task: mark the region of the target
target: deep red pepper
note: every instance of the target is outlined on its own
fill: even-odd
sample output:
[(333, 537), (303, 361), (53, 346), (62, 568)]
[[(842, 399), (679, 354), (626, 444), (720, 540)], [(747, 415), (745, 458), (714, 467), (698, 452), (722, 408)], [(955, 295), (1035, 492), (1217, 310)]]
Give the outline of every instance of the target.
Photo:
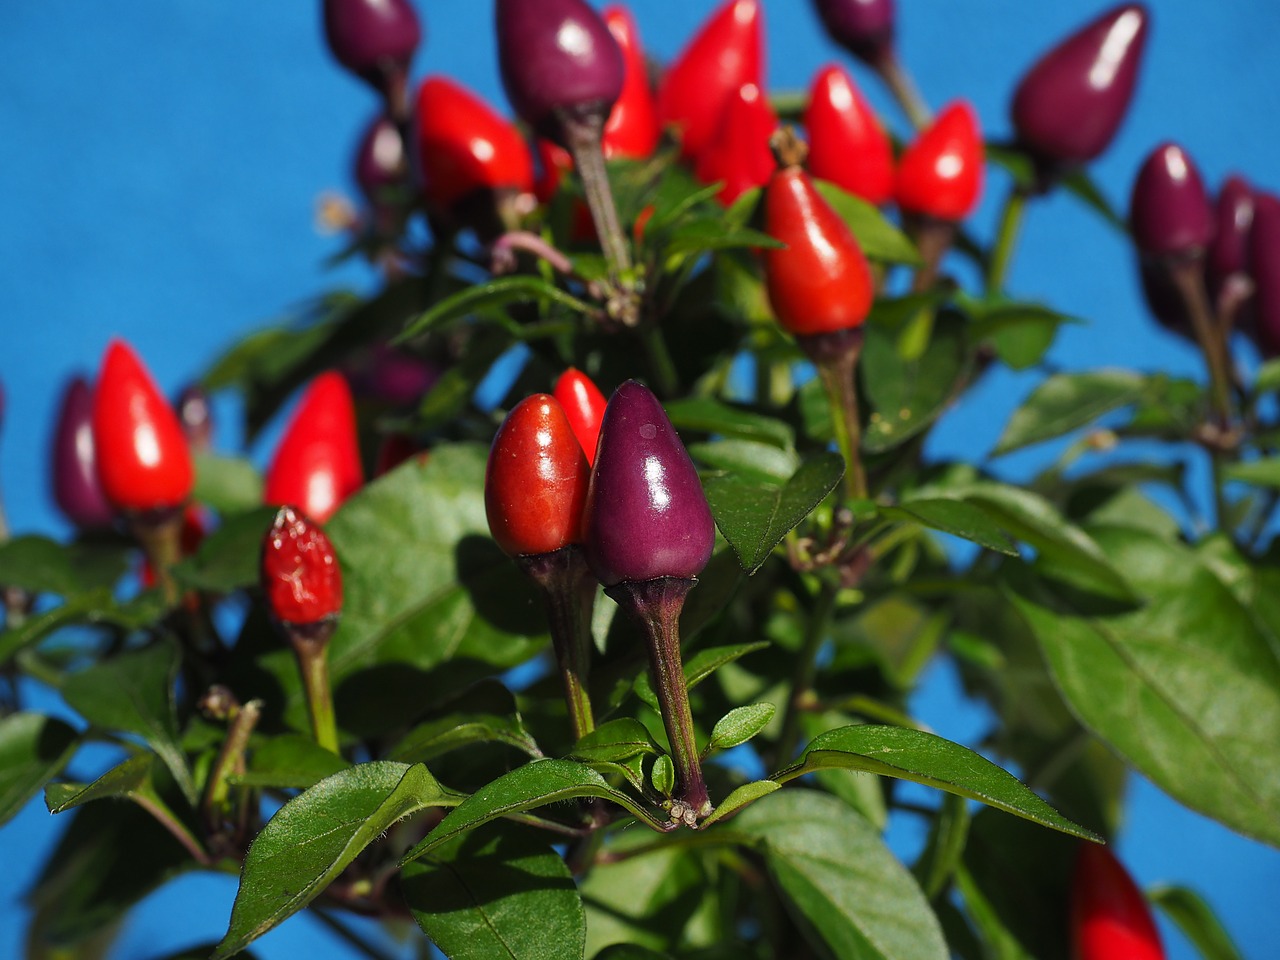
[(829, 181), (875, 205), (885, 204), (892, 198), (894, 190), (894, 167), (892, 146), (880, 123), (846, 70), (830, 64), (820, 71), (815, 78), (804, 120), (809, 140), (808, 170), (814, 177)]
[(576, 435), (558, 400), (547, 394), (535, 394), (524, 399), (512, 409), (496, 434), (488, 460), (485, 481), (486, 512), (493, 537), (503, 551), (512, 556), (544, 555), (582, 541), (583, 512), (589, 476), (588, 465)]
[(343, 601), (342, 573), (332, 544), (321, 527), (289, 505), (280, 508), (264, 540), (261, 561), (261, 583), (271, 615), (281, 623), (301, 626), (319, 623), (337, 616), (341, 610)]
[(759, 0), (728, 0), (705, 23), (700, 31), (669, 66), (660, 83), (658, 94), (658, 117), (663, 126), (673, 125), (680, 128), (683, 154), (688, 159), (695, 159), (714, 137), (719, 118), (729, 98), (748, 83), (764, 89), (763, 18)]
[(1097, 844), (1085, 843), (1078, 850), (1072, 881), (1071, 910), (1071, 931), (1075, 960), (1163, 960), (1164, 954), (1157, 929), (1145, 898), (1122, 864), (1107, 848)]
[(266, 476), (264, 499), (269, 505), (292, 505), (319, 523), (327, 521), (345, 499), (361, 487), (363, 478), (352, 397), (345, 378), (334, 370), (318, 375), (307, 389), (283, 435)]
[(436, 76), (427, 78), (419, 89), (416, 111), (416, 135), (417, 155), (424, 196), (430, 205), (446, 211), (477, 191), (511, 189), (521, 193), (533, 190), (533, 166), (529, 148), (513, 124), (498, 114), (480, 98), (451, 79)]
[(717, 198), (727, 207), (748, 190), (765, 186), (776, 166), (768, 143), (779, 122), (767, 98), (757, 86), (749, 83), (732, 95), (723, 109), (715, 137), (696, 159), (696, 171), (699, 179), (708, 184), (719, 181), (725, 184)]
[(94, 392), (93, 433), (99, 479), (105, 496), (118, 510), (141, 513), (176, 508), (188, 499), (195, 481), (189, 446), (177, 416), (131, 347), (117, 339), (108, 347)]
[(764, 250), (763, 256), (766, 288), (776, 316), (783, 327), (798, 337), (850, 330), (863, 324), (874, 297), (874, 283), (868, 263), (849, 227), (818, 192), (810, 178), (797, 161), (803, 156), (788, 152), (795, 139), (783, 133), (779, 141), (783, 161), (764, 190), (763, 204), (765, 232), (786, 244), (785, 248)]
[(593, 464), (601, 425), (608, 400), (588, 376), (575, 368), (570, 367), (561, 374), (553, 387), (553, 395), (560, 404), (569, 423), (582, 448), (589, 466)]
[(984, 148), (976, 116), (971, 106), (962, 100), (948, 106), (903, 154), (899, 162), (895, 191), (897, 203), (904, 211), (946, 221), (959, 221), (969, 214), (979, 199), (983, 178)]

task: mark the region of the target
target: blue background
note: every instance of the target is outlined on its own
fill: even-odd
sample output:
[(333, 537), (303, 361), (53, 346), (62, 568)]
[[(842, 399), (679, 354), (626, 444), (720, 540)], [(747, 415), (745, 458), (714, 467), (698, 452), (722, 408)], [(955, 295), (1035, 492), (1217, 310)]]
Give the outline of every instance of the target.
[[(73, 372), (93, 370), (110, 335), (127, 335), (169, 393), (177, 390), (232, 341), (319, 291), (341, 285), (367, 290), (373, 278), (357, 266), (328, 271), (322, 263), (340, 242), (313, 229), (314, 200), (325, 189), (349, 190), (350, 150), (376, 107), (368, 90), (329, 64), (321, 35), (318, 2), (84, 2), (0, 3), (0, 264), (2, 270), (0, 376), (9, 397), (0, 446), (0, 482), (15, 531), (67, 532), (48, 495), (48, 441), (62, 384)], [(1093, 172), (1112, 201), (1124, 208), (1132, 173), (1157, 142), (1175, 138), (1191, 152), (1212, 187), (1236, 170), (1265, 187), (1278, 189), (1280, 59), (1274, 56), (1280, 7), (1265, 0), (1208, 6), (1192, 0), (1160, 0), (1132, 116)], [(1133, 366), (1199, 376), (1200, 364), (1189, 348), (1156, 330), (1141, 306), (1127, 241), (1079, 205), (1057, 197), (1031, 207), (1008, 289), (1091, 321), (1065, 330), (1051, 358), (1063, 367)], [(974, 103), (989, 137), (1007, 134), (1006, 100), (1016, 78), (1040, 51), (1105, 7), (1097, 2), (1029, 3), (1025, 0), (900, 0), (900, 50), (932, 105), (963, 95)], [(1280, 955), (1274, 910), (1280, 883), (1280, 855), (1183, 809), (1136, 777), (1120, 852), (1141, 883), (1182, 882), (1205, 892), (1249, 957)], [(235, 888), (233, 878), (194, 876), (173, 883), (131, 916), (112, 958), (151, 958), (223, 934)], [(415, 73), (445, 73), (501, 104), (488, 2), (419, 2), (428, 33)], [(0, 956), (19, 956), (23, 918), (17, 903), (59, 829), (36, 800), (0, 836)], [(937, 431), (933, 454), (977, 458), (989, 452), (1015, 404), (1035, 385), (1036, 374), (991, 376)], [(805, 3), (765, 0), (772, 90), (803, 88), (823, 62), (839, 58)], [(668, 59), (715, 5), (709, 0), (648, 0), (633, 5), (648, 51)], [(947, 737), (976, 743), (986, 719), (960, 702), (953, 676), (935, 670), (917, 708), (925, 721)], [(343, 956), (314, 921), (296, 917), (254, 947), (261, 957)], [(994, 172), (972, 228), (989, 237), (1006, 182)], [(903, 133), (901, 118), (865, 70), (853, 74), (890, 124)], [(1046, 458), (1041, 450), (1001, 461), (1009, 477), (1025, 476)], [(218, 442), (226, 450), (239, 442), (224, 403)], [(1172, 958), (1193, 957), (1190, 947), (1167, 935)], [(253, 453), (260, 463), (274, 436), (269, 433)], [(894, 837), (904, 850), (915, 837)]]

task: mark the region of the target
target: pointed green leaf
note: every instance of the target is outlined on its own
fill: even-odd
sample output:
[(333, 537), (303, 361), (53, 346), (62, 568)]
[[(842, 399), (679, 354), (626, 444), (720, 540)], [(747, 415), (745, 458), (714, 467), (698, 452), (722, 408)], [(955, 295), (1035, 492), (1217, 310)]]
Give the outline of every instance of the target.
[(35, 713), (20, 712), (0, 719), (0, 825), (12, 819), (49, 780), (58, 775), (74, 753), (78, 738), (75, 730), (63, 722)]
[(32, 593), (51, 593), (64, 597), (71, 597), (113, 586), (128, 567), (127, 548), (124, 543), (115, 541), (86, 541), (65, 545), (43, 536), (23, 534), (0, 545), (0, 583), (24, 589)]
[(251, 510), (263, 503), (263, 477), (247, 459), (206, 453), (198, 453), (193, 456), (196, 476), (192, 499), (211, 508), (223, 515)]
[(249, 511), (225, 518), (220, 527), (204, 540), (195, 554), (179, 562), (173, 569), (174, 576), (187, 587), (216, 593), (229, 593), (237, 589), (257, 585), (260, 577), (259, 565), (263, 539), (270, 527), (276, 511), (275, 507), (262, 507), (260, 498)]
[(830, 731), (815, 738), (797, 761), (770, 778), (783, 783), (820, 769), (837, 768), (859, 770), (916, 782), (975, 800), (1065, 833), (1088, 839), (1099, 839), (1092, 832), (1066, 819), (1009, 773), (967, 748), (932, 734), (907, 728), (875, 725), (853, 725)]
[(569, 760), (543, 759), (526, 764), (496, 779), (463, 801), (421, 842), (402, 858), (402, 863), (407, 863), (426, 854), (452, 838), (497, 818), (580, 797), (600, 797), (616, 803), (654, 829), (665, 830), (665, 825), (627, 795), (609, 786), (600, 774), (584, 764)]
[(771, 703), (757, 703), (735, 708), (716, 722), (704, 754), (716, 750), (728, 749), (746, 742), (758, 734), (773, 719), (777, 708)]
[(230, 775), (229, 782), (238, 786), (265, 788), (305, 789), (351, 766), (346, 760), (316, 744), (313, 739), (298, 735), (286, 734), (269, 738), (262, 742), (255, 742), (250, 752), (245, 773)]
[(878, 507), (880, 515), (888, 519), (919, 523), (928, 528), (956, 536), (992, 550), (1012, 556), (1019, 556), (1018, 552), (1000, 525), (989, 514), (976, 504), (962, 501), (942, 499), (920, 499), (907, 501), (895, 507)]
[[(684, 662), (683, 670), (687, 689), (691, 690), (721, 667), (733, 662), (746, 655), (771, 646), (767, 641), (757, 641), (752, 643), (711, 647), (699, 651)], [(637, 676), (634, 685), (635, 692), (639, 698), (655, 710), (659, 710), (659, 704), (647, 670)]]
[(562, 858), (537, 838), (508, 830), (499, 833), (458, 837), (405, 867), (400, 884), (406, 903), (422, 930), (446, 956), (458, 960), (581, 960), (586, 946), (586, 915), (572, 875)]
[(717, 526), (738, 555), (743, 569), (752, 574), (764, 564), (778, 543), (816, 507), (839, 482), (844, 472), (843, 460), (835, 453), (826, 452), (805, 460), (787, 482), (781, 485), (759, 483), (736, 474), (718, 474), (705, 479), (704, 486)]
[(1063, 435), (1090, 424), (1105, 414), (1135, 402), (1143, 394), (1146, 378), (1133, 371), (1115, 369), (1052, 375), (1040, 383), (1028, 398), (1013, 414), (993, 451), (993, 455), (999, 455)]
[(820, 180), (815, 182), (818, 191), (850, 228), (864, 254), (870, 259), (893, 263), (916, 265), (921, 262), (919, 253), (909, 239), (873, 205), (829, 182)]
[(785, 790), (764, 798), (736, 817), (727, 829), (754, 837), (763, 849), (765, 861), (783, 896), (787, 909), (797, 918), (802, 931), (815, 933), (831, 956), (864, 960), (946, 960), (948, 953), (937, 919), (911, 875), (885, 846), (876, 828), (835, 798), (815, 791)]
[(1270, 457), (1230, 464), (1224, 469), (1224, 476), (1229, 480), (1270, 488), (1280, 488), (1280, 457)]
[(138, 735), (160, 756), (189, 802), (195, 803), (196, 792), (179, 740), (174, 698), (179, 659), (176, 648), (162, 641), (142, 650), (127, 653), (97, 663), (68, 677), (61, 691), (66, 701), (92, 724), (102, 729)]
[(45, 799), (50, 814), (58, 814), (93, 801), (104, 799), (126, 798), (143, 791), (155, 796), (150, 777), (154, 756), (147, 753), (140, 753), (129, 758), (109, 770), (90, 784), (78, 783), (62, 783), (50, 784), (46, 789)]
[(685, 431), (693, 431), (721, 436), (768, 443), (782, 450), (794, 449), (795, 442), (794, 430), (781, 420), (759, 414), (707, 397), (690, 397), (665, 404), (665, 409), (672, 423), (683, 436)]
[(674, 764), (670, 757), (664, 754), (655, 758), (650, 771), (650, 779), (654, 790), (664, 797), (671, 797), (674, 790), (676, 777)]
[(700, 827), (704, 829), (723, 819), (727, 818), (749, 805), (781, 788), (780, 784), (772, 780), (761, 780), (747, 783), (736, 788), (722, 801), (714, 809), (711, 815), (701, 822)]
[(452, 320), (464, 317), (492, 313), (514, 304), (533, 302), (563, 305), (578, 313), (587, 314), (595, 312), (595, 308), (540, 277), (528, 275), (517, 275), (496, 278), (484, 283), (471, 285), (437, 303), (424, 313), (409, 322), (394, 342), (404, 342)]
[(662, 752), (643, 723), (633, 718), (619, 718), (606, 723), (581, 738), (572, 750), (572, 756), (585, 762), (618, 762), (638, 756), (655, 756)]
[(1196, 947), (1204, 960), (1242, 960), (1242, 955), (1225, 928), (1208, 903), (1198, 894), (1189, 888), (1177, 886), (1159, 886), (1147, 892), (1150, 900), (1166, 914)]
[(361, 764), (329, 777), (295, 797), (279, 809), (254, 840), (246, 856), (228, 930), (211, 960), (224, 960), (307, 905), (371, 843), (397, 821), (425, 808), (455, 803), (424, 766), (381, 761)]

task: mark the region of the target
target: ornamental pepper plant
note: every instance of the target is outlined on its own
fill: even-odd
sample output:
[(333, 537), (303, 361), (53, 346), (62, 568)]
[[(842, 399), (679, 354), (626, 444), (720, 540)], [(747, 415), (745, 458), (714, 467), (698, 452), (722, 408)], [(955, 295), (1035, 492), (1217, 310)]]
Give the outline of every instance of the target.
[[(916, 0), (699, 0), (677, 30), (644, 4), (604, 9), (583, 0), (494, 0), (468, 35), (413, 0), (314, 0), (314, 32), (296, 37), (362, 97), (333, 153), (354, 199), (326, 201), (331, 261), (359, 290), (298, 291), (299, 314), (165, 371), (125, 312), (97, 372), (56, 381), (47, 412), (11, 394), (9, 416), (48, 420), (47, 495), (67, 522), (61, 539), (0, 521), (0, 824), (41, 799), (65, 833), (44, 851), (26, 900), (30, 958), (125, 957), (134, 906), (184, 872), (220, 876), (213, 942), (151, 942), (146, 957), (287, 956), (304, 911), (333, 935), (331, 956), (533, 960), (904, 960), (1240, 956), (1206, 900), (1139, 863), (1124, 800), (1133, 780), (1261, 845), (1280, 846), (1280, 413), (1280, 183), (1269, 170), (1199, 166), (1186, 130), (1126, 142), (1161, 35), (1141, 3), (1082, 13), (1070, 30), (988, 63), (1005, 95), (994, 105), (957, 70), (950, 88), (912, 79)], [(1059, 268), (1146, 291), (1152, 332), (1182, 351), (1182, 369), (1060, 363), (1057, 335), (1107, 346), (1118, 320), (1057, 309), (1011, 271), (1014, 251), (1067, 214), (1096, 232), (1088, 251), (1058, 250)], [(946, 432), (958, 416), (990, 421), (994, 394), (1017, 404), (994, 446)], [(820, 45), (805, 64), (773, 63), (770, 40), (797, 17)], [(488, 78), (448, 76), (441, 50), (465, 49)], [(940, 676), (975, 723), (925, 705)], [(200, 519), (201, 536), (181, 540), (183, 515)]]

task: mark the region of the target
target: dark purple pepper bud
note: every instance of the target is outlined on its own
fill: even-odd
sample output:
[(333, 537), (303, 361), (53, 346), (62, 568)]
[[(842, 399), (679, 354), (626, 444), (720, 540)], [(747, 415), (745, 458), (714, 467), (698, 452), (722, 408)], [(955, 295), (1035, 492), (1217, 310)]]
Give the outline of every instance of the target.
[(1192, 160), (1180, 146), (1166, 142), (1155, 149), (1142, 165), (1135, 181), (1131, 197), (1130, 222), (1135, 242), (1141, 252), (1149, 255), (1178, 257), (1203, 254), (1214, 236), (1214, 215), (1202, 180)]
[(404, 141), (396, 124), (387, 115), (378, 115), (369, 126), (362, 137), (355, 155), (354, 178), (363, 195), (375, 209), (396, 205), (396, 192), (406, 190), (409, 170)]
[(895, 12), (893, 0), (814, 0), (814, 5), (830, 37), (856, 57), (874, 66), (892, 49), (895, 31)]
[(1206, 268), (1210, 293), (1216, 298), (1230, 279), (1239, 276), (1243, 277), (1249, 273), (1249, 243), (1254, 214), (1254, 194), (1246, 181), (1238, 176), (1232, 176), (1225, 181), (1218, 195), (1215, 208), (1215, 233), (1209, 248)]
[(206, 452), (212, 447), (213, 421), (211, 406), (207, 395), (200, 386), (193, 384), (186, 387), (179, 396), (176, 407), (183, 431), (193, 452)]
[(1108, 11), (1049, 51), (1025, 74), (1015, 92), (1012, 104), (1012, 120), (1021, 144), (1048, 163), (1071, 166), (1096, 158), (1111, 142), (1125, 116), (1133, 93), (1148, 30), (1149, 14), (1142, 4), (1125, 4)]
[(1249, 246), (1251, 269), (1255, 284), (1255, 305), (1256, 315), (1255, 336), (1260, 351), (1268, 358), (1280, 355), (1280, 199), (1271, 194), (1260, 193), (1255, 196), (1253, 222)]
[(373, 344), (366, 355), (343, 367), (356, 396), (370, 398), (396, 406), (406, 406), (418, 403), (439, 379), (442, 370), (435, 362), (398, 350), (383, 342)]
[(627, 381), (615, 391), (605, 410), (585, 505), (585, 549), (589, 563), (603, 585), (609, 587), (625, 581), (640, 582), (666, 578), (694, 579), (708, 563), (714, 544), (714, 521), (693, 463), (654, 393), (636, 381)]
[(52, 462), (54, 498), (59, 508), (70, 521), (82, 530), (104, 529), (112, 525), (115, 513), (102, 490), (98, 475), (92, 425), (93, 391), (84, 377), (76, 377), (67, 386), (64, 392), (53, 439)]
[(1143, 295), (1150, 314), (1167, 330), (1194, 342), (1195, 338), (1192, 321), (1182, 294), (1173, 282), (1167, 263), (1139, 255), (1138, 264)]
[(544, 136), (568, 148), (564, 125), (566, 119), (598, 118), (603, 124), (621, 92), (625, 74), (625, 63), (618, 44), (600, 15), (582, 0), (497, 0), (495, 11), (501, 72), (505, 90), (518, 115)]
[(324, 0), (324, 25), (329, 46), (336, 60), (346, 68), (372, 85), (386, 96), (390, 96), (403, 88), (410, 61), (421, 41), (422, 33), (420, 22), (409, 0)]

